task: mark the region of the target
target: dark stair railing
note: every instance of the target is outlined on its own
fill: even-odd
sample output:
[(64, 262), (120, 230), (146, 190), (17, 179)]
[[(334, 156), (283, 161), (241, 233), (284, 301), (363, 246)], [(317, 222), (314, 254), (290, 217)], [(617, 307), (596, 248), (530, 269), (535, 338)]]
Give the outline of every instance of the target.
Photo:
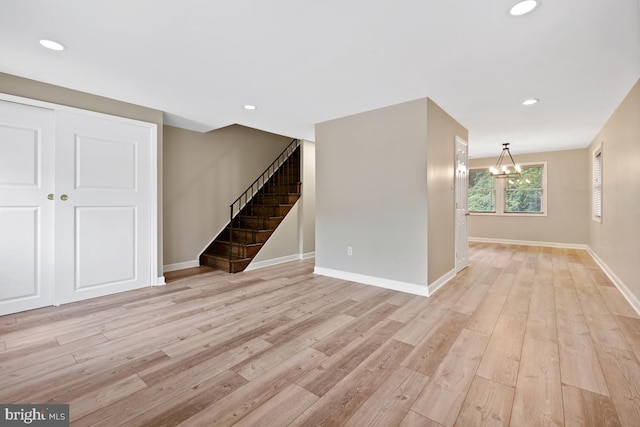
[[(299, 165), (292, 165), (291, 157), (299, 148), (301, 141), (298, 139), (294, 139), (252, 184), (230, 205), (229, 240), (229, 248), (228, 252), (229, 268), (230, 273), (234, 272), (233, 266), (234, 250), (233, 244), (234, 240), (234, 228), (238, 231), (242, 230), (245, 235), (244, 242), (250, 242), (249, 233), (255, 232), (247, 227), (241, 228), (239, 218), (243, 214), (252, 215), (267, 208), (263, 206), (266, 196), (265, 194), (258, 194), (264, 189), (266, 184), (272, 186), (273, 193), (288, 193), (291, 185), (291, 173), (298, 174), (296, 181), (299, 181)], [(280, 213), (276, 204), (273, 210), (273, 216), (278, 216)], [(270, 228), (267, 224), (263, 224), (263, 228)], [(256, 229), (260, 228), (257, 223)], [(256, 204), (256, 199), (260, 202)], [(258, 219), (254, 220), (259, 223)]]

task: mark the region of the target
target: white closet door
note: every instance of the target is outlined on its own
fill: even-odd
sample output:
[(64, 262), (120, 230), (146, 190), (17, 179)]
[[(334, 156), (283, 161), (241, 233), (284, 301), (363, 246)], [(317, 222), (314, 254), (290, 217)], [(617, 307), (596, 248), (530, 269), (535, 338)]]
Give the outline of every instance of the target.
[(138, 288), (151, 285), (151, 250), (151, 233), (150, 192), (152, 129), (148, 126), (118, 119), (56, 111), (56, 246), (55, 298), (57, 303), (66, 303)]
[(54, 112), (50, 110), (0, 100), (0, 315), (51, 305), (53, 301), (53, 264), (54, 200), (48, 200), (48, 195), (54, 193), (53, 159), (54, 155)]

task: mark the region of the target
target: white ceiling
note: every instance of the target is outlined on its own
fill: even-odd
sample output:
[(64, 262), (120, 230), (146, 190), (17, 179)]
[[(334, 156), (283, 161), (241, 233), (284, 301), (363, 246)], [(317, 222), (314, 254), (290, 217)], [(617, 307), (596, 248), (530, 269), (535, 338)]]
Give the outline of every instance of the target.
[[(503, 142), (511, 142), (513, 154), (584, 147), (588, 145), (640, 76), (640, 2), (636, 0), (544, 0), (532, 14), (514, 18), (507, 13), (514, 0), (180, 0), (0, 0), (0, 71), (165, 111), (165, 123), (203, 132), (236, 123), (284, 135), (314, 140), (314, 123), (428, 96), (470, 130), (470, 155), (477, 157), (498, 155)], [(68, 47), (64, 52), (47, 51), (37, 43), (42, 37), (57, 40)], [(539, 98), (541, 103), (526, 108), (520, 104), (526, 98)], [(245, 103), (259, 106), (254, 112), (242, 109)]]

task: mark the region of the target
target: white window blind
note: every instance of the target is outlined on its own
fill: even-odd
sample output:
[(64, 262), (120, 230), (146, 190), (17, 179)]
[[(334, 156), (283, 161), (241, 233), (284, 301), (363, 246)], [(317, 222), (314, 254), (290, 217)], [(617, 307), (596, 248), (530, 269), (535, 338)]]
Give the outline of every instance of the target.
[(602, 195), (603, 189), (602, 170), (603, 160), (602, 151), (600, 150), (595, 153), (593, 160), (593, 215), (595, 219), (602, 219)]

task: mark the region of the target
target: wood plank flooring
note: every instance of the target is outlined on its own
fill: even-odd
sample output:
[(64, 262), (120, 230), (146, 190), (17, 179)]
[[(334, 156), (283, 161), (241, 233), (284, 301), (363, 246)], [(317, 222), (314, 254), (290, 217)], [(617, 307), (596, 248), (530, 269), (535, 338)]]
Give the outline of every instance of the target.
[(70, 403), (73, 426), (319, 426), (445, 426), (496, 425), (636, 426), (640, 417), (640, 318), (585, 251), (470, 243), (470, 266), (429, 299), (312, 274), (313, 260), (293, 262), (234, 275), (201, 268), (167, 274), (168, 285), (0, 317), (0, 403)]

